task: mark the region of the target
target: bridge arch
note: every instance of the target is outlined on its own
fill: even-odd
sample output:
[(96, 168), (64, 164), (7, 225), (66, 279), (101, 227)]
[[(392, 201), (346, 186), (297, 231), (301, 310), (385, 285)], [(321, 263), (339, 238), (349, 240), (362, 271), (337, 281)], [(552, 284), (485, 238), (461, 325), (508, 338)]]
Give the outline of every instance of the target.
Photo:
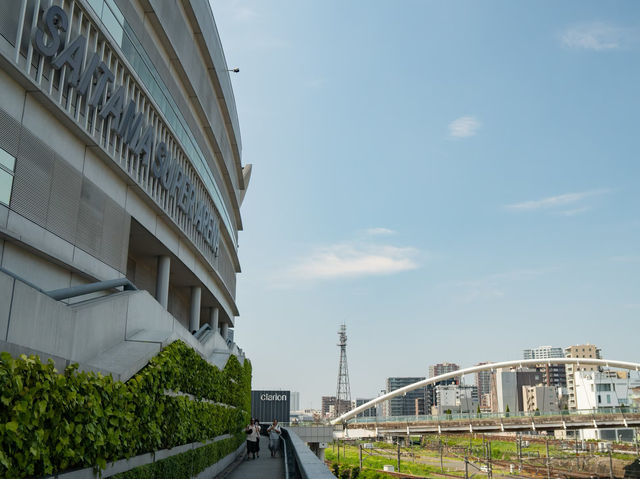
[(346, 422), (360, 413), (382, 402), (404, 394), (410, 391), (445, 380), (478, 372), (503, 368), (533, 366), (543, 364), (568, 364), (610, 367), (624, 369), (640, 371), (640, 363), (603, 359), (579, 358), (551, 358), (547, 359), (535, 359), (506, 361), (486, 364), (475, 366), (454, 371), (416, 382), (380, 396), (332, 420), (330, 424), (334, 425)]

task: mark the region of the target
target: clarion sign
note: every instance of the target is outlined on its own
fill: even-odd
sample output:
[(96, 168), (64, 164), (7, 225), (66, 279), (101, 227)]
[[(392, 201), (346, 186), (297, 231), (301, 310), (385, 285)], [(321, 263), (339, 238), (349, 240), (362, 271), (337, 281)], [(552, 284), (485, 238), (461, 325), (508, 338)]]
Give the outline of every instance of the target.
[[(86, 36), (79, 35), (67, 45), (63, 44), (61, 33), (66, 32), (69, 24), (66, 12), (58, 6), (51, 6), (42, 15), (42, 25), (38, 27), (33, 36), (34, 48), (50, 62), (52, 67), (57, 70), (67, 67), (66, 82), (70, 87), (74, 88), (79, 96), (85, 97), (89, 106), (97, 109), (99, 118), (106, 124), (108, 119), (112, 118), (111, 129), (140, 161), (141, 165), (149, 169), (150, 173), (175, 201), (177, 206), (189, 219), (217, 257), (220, 233), (218, 218), (202, 200), (196, 201), (196, 191), (193, 184), (180, 165), (171, 155), (164, 141), (155, 142), (153, 126), (144, 123), (143, 114), (137, 111), (135, 102), (131, 99), (127, 102), (124, 85), (115, 85), (109, 90), (108, 85), (113, 83), (114, 75), (105, 63), (99, 60), (99, 56), (96, 51), (83, 67), (87, 42)], [(91, 82), (94, 84), (90, 98), (86, 98)], [(103, 103), (105, 92), (108, 99)]]
[(285, 401), (287, 400), (287, 396), (283, 394), (272, 394), (265, 393), (261, 394), (260, 399), (263, 401)]

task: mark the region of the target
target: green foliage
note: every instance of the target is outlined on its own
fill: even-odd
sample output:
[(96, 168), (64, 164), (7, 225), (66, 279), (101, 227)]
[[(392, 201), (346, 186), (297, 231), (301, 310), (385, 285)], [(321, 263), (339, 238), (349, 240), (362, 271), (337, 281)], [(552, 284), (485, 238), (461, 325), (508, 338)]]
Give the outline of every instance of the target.
[(245, 439), (241, 433), (229, 438), (215, 442), (206, 446), (179, 454), (157, 462), (136, 468), (126, 472), (115, 475), (113, 479), (187, 479), (196, 475), (234, 451), (243, 443)]
[[(0, 477), (9, 479), (50, 474), (76, 467), (93, 467), (103, 469), (107, 462), (181, 444), (209, 439), (227, 433), (238, 433), (248, 421), (250, 408), (251, 366), (248, 360), (242, 366), (234, 355), (222, 371), (208, 363), (184, 343), (177, 341), (165, 348), (141, 371), (125, 384), (99, 374), (79, 372), (74, 364), (59, 375), (51, 361), (44, 365), (36, 356), (13, 359), (7, 352), (0, 355)], [(184, 396), (167, 396), (166, 389), (194, 395), (194, 400)]]

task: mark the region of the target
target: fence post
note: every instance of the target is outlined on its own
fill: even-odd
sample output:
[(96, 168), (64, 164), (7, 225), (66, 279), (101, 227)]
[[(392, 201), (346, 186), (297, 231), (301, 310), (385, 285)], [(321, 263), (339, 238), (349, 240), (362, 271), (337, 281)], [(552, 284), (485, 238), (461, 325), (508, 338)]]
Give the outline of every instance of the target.
[(362, 444), (359, 444), (359, 467), (362, 472)]
[(612, 452), (613, 447), (612, 444), (609, 448), (609, 454), (610, 472), (610, 479), (615, 479), (614, 473), (613, 471)]
[(469, 479), (468, 468), (468, 454), (465, 454), (465, 459), (464, 457), (465, 465), (465, 479)]
[(443, 447), (442, 440), (443, 439), (439, 438), (439, 444), (440, 456), (441, 472), (445, 473), (444, 472), (443, 463)]
[(550, 466), (549, 447), (549, 441), (547, 437), (546, 440), (546, 452), (547, 472), (547, 479), (550, 479), (551, 476), (550, 471)]
[(399, 473), (400, 471), (401, 457), (400, 448), (400, 444), (399, 439), (398, 437), (397, 450), (397, 469)]

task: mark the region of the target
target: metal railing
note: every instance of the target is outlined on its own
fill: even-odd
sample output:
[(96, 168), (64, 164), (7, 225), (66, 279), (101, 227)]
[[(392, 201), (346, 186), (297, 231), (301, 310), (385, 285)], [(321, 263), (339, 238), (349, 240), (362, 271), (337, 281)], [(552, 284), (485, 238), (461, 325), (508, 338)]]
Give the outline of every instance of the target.
[(97, 282), (49, 291), (46, 291), (22, 277), (4, 268), (0, 267), (0, 272), (4, 273), (40, 292), (50, 297), (55, 300), (61, 300), (113, 289), (119, 287), (123, 287), (123, 291), (134, 291), (138, 289), (131, 281), (126, 278), (121, 278)]
[(93, 283), (43, 292), (47, 295), (56, 300), (62, 300), (94, 293), (116, 288), (119, 287), (123, 287), (123, 291), (134, 291), (138, 289), (131, 281), (126, 278), (117, 279), (102, 281)]
[(334, 477), (327, 467), (307, 446), (294, 432), (285, 428), (282, 428), (281, 438), (285, 468), (286, 479), (333, 479)]
[(206, 323), (202, 326), (196, 331), (193, 334), (194, 337), (199, 340), (203, 339), (207, 331), (212, 329), (210, 325)]
[(469, 420), (521, 418), (560, 417), (586, 415), (635, 414), (640, 413), (640, 407), (613, 407), (609, 408), (599, 408), (575, 410), (522, 412), (523, 411), (511, 412), (472, 413), (459, 413), (439, 415), (421, 415), (399, 416), (382, 416), (362, 417), (351, 419), (350, 423), (366, 423), (415, 422), (442, 422), (456, 420)]

